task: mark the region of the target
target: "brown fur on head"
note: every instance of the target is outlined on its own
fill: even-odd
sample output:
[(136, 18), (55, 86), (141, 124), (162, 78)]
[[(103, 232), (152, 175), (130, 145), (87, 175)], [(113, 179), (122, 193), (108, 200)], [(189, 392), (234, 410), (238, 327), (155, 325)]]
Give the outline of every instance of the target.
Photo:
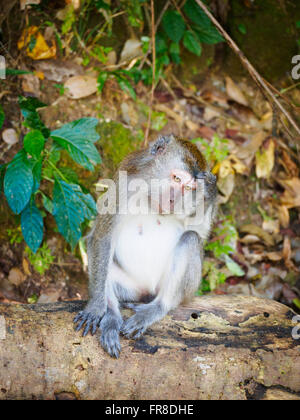
[(129, 175), (135, 175), (138, 173), (142, 173), (151, 167), (155, 166), (159, 161), (163, 166), (172, 162), (173, 160), (175, 165), (176, 157), (181, 162), (192, 175), (196, 177), (196, 174), (208, 170), (207, 164), (205, 158), (199, 150), (196, 145), (187, 140), (175, 136), (171, 134), (172, 135), (159, 136), (158, 139), (150, 143), (147, 148), (133, 152), (124, 159), (120, 166), (119, 170), (126, 170)]

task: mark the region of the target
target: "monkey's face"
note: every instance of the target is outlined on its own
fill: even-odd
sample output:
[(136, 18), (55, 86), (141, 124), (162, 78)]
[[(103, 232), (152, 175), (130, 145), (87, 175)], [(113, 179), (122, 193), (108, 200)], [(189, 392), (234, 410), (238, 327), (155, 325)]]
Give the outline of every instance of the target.
[(153, 171), (151, 177), (151, 181), (158, 176), (160, 185), (158, 193), (154, 194), (151, 188), (151, 208), (163, 214), (171, 214), (175, 213), (184, 217), (189, 216), (194, 213), (196, 208), (203, 203), (204, 209), (204, 199), (209, 201), (216, 195), (216, 178), (208, 169), (207, 163), (196, 145), (185, 140), (181, 140), (172, 136), (166, 136), (158, 139), (151, 148), (151, 152), (154, 156), (154, 160)]

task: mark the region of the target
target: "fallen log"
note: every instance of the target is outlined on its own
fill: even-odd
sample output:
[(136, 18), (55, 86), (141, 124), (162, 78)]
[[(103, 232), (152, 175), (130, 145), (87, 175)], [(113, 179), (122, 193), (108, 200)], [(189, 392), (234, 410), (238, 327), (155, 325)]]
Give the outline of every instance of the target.
[[(122, 352), (118, 360), (112, 358), (103, 351), (96, 336), (83, 337), (74, 331), (72, 320), (76, 312), (83, 307), (84, 302), (61, 302), (52, 304), (18, 305), (0, 304), (0, 399), (165, 399), (300, 399), (300, 339), (292, 338), (292, 331), (295, 326), (294, 313), (287, 307), (275, 301), (243, 296), (205, 296), (194, 300), (189, 306), (182, 306), (168, 315), (164, 320), (152, 326), (140, 340), (135, 341), (122, 338)], [(123, 316), (129, 316), (132, 312), (125, 310)]]

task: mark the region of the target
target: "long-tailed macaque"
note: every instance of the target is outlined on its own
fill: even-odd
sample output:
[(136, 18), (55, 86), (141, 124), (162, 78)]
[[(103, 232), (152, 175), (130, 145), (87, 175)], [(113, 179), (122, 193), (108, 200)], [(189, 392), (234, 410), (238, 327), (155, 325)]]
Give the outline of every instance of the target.
[[(120, 332), (127, 337), (138, 338), (146, 331), (147, 327), (163, 318), (169, 311), (194, 295), (201, 283), (201, 274), (203, 255), (203, 241), (208, 238), (216, 212), (216, 178), (209, 170), (205, 159), (195, 144), (171, 135), (160, 137), (143, 150), (132, 153), (122, 162), (115, 177), (117, 196), (115, 214), (100, 212), (87, 239), (90, 299), (84, 310), (78, 313), (74, 320), (77, 325), (76, 330), (83, 328), (83, 336), (90, 331), (93, 335), (99, 326), (101, 332), (100, 341), (105, 350), (112, 356), (118, 357), (121, 349), (119, 337)], [(134, 315), (123, 321), (120, 310), (123, 305), (135, 311)], [(130, 181), (135, 185), (143, 184), (137, 200)], [(126, 173), (128, 183), (124, 186), (119, 180), (120, 173)], [(125, 211), (121, 208), (120, 201), (126, 196), (128, 204)], [(136, 211), (140, 202), (141, 211)]]

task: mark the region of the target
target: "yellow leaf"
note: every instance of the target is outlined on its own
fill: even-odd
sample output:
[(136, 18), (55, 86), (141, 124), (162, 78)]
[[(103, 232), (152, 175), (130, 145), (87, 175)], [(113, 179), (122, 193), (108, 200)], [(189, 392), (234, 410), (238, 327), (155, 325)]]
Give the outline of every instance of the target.
[(35, 76), (37, 76), (40, 80), (44, 80), (45, 77), (43, 72), (41, 71), (36, 71), (34, 72)]
[(275, 144), (273, 139), (270, 139), (265, 142), (264, 143), (260, 149), (256, 153), (256, 174), (258, 178), (269, 178), (271, 173), (274, 166), (274, 160)]
[(19, 40), (17, 45), (19, 50), (26, 47), (26, 52), (28, 56), (35, 60), (46, 59), (52, 58), (56, 56), (56, 44), (54, 40), (51, 40), (51, 46), (49, 47), (42, 34), (39, 32), (38, 27), (34, 26), (27, 27), (29, 28), (24, 29), (20, 39)]

